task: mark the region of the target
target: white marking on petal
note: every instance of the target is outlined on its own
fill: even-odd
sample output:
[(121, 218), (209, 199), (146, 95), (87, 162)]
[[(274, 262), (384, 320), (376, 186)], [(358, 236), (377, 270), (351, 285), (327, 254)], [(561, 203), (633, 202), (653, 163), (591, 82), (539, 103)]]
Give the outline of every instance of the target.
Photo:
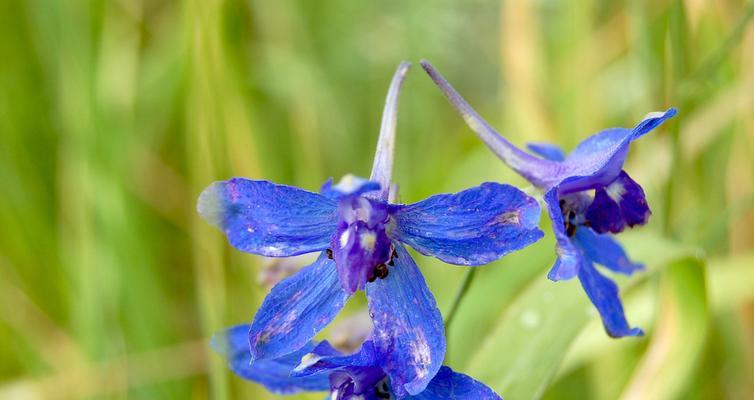
[(343, 232), (343, 233), (340, 237), (340, 244), (341, 248), (345, 248), (348, 243), (348, 241), (350, 237), (350, 230), (347, 230)]
[(302, 357), (300, 362), (294, 369), (294, 371), (299, 372), (305, 369), (310, 367), (318, 362), (322, 358), (314, 353), (307, 353)]
[(416, 331), (417, 335), (416, 340), (410, 343), (410, 352), (415, 371), (416, 377), (418, 379), (422, 379), (428, 375), (429, 371), (429, 366), (431, 363), (431, 351), (424, 335), (422, 331)]
[(268, 256), (281, 256), (284, 254), (281, 248), (274, 246), (266, 246), (262, 248), (264, 254)]
[(367, 181), (367, 180), (356, 176), (351, 174), (347, 174), (342, 177), (338, 183), (332, 187), (339, 192), (345, 194), (350, 194), (356, 191), (364, 185)]
[(612, 183), (605, 188), (606, 192), (611, 199), (616, 202), (620, 202), (623, 196), (626, 192), (625, 188), (622, 183), (616, 182)]
[(511, 211), (507, 211), (503, 213), (498, 215), (495, 220), (500, 223), (504, 225), (514, 224), (516, 225), (520, 224), (520, 211), (516, 210)]
[(360, 236), (360, 243), (361, 247), (371, 253), (374, 251), (376, 241), (376, 237), (375, 233), (371, 232), (363, 232)]
[(359, 207), (355, 209), (355, 216), (356, 220), (367, 222), (370, 218), (372, 214), (373, 210), (372, 204), (367, 199), (362, 197), (358, 199), (358, 203)]

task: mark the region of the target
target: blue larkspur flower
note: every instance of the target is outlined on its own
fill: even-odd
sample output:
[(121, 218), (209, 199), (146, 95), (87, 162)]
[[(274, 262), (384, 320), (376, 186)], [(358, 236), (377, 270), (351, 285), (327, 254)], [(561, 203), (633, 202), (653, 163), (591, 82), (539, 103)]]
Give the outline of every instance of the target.
[(303, 392), (314, 392), (329, 391), (331, 400), (374, 400), (399, 399), (434, 400), (438, 399), (459, 400), (500, 400), (499, 396), (487, 386), (466, 375), (454, 371), (443, 365), (422, 391), (412, 395), (395, 391), (393, 382), (384, 369), (385, 361), (380, 359), (381, 354), (374, 340), (368, 340), (363, 343), (358, 351), (352, 354), (343, 354), (326, 341), (318, 342), (310, 342), (293, 353), (274, 359), (252, 361), (247, 338), (249, 325), (238, 325), (213, 338), (213, 346), (228, 359), (228, 365), (233, 372), (242, 378), (259, 383), (272, 392), (278, 394), (293, 394)]
[(502, 161), (542, 191), (557, 243), (557, 260), (547, 276), (554, 281), (570, 279), (577, 276), (588, 297), (598, 310), (607, 333), (612, 337), (639, 336), (643, 334), (641, 329), (629, 326), (614, 282), (597, 271), (594, 264), (600, 264), (613, 272), (629, 275), (644, 268), (641, 264), (630, 261), (623, 249), (611, 236), (629, 227), (645, 224), (651, 214), (642, 188), (623, 169), (630, 143), (652, 130), (677, 113), (674, 108), (649, 114), (632, 129), (614, 128), (601, 131), (585, 139), (567, 157), (559, 147), (548, 144), (531, 144), (527, 147), (539, 157), (517, 148), (492, 128), (428, 62), (422, 60), (422, 66), (460, 114), (467, 124)]
[(373, 342), (383, 369), (389, 376), (396, 393), (416, 394), (424, 389), (440, 368), (446, 349), (443, 321), (435, 301), (418, 268), (404, 246), (408, 244), (421, 253), (453, 264), (473, 266), (487, 263), (537, 241), (543, 234), (537, 227), (540, 209), (536, 201), (512, 186), (489, 182), (455, 194), (440, 194), (410, 205), (389, 204), (398, 91), (409, 66), (404, 63), (398, 68), (388, 93), (380, 136), (370, 180), (347, 176), (338, 184), (327, 181), (319, 193), (260, 180), (234, 178), (212, 184), (199, 196), (198, 213), (225, 232), (231, 245), (242, 251), (265, 256), (282, 257), (321, 251), (317, 261), (273, 287), (254, 317), (249, 333), (252, 360), (274, 359), (296, 351), (306, 344), (337, 315), (349, 297), (358, 290), (365, 290), (375, 330)]

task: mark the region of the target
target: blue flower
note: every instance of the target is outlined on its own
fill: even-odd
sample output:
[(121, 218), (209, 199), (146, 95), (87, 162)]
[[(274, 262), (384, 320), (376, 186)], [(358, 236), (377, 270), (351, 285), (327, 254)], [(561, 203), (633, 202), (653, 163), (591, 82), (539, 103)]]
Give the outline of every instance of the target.
[(422, 60), (422, 66), (471, 128), (498, 157), (514, 170), (544, 192), (544, 199), (557, 242), (557, 260), (547, 276), (556, 281), (578, 277), (587, 295), (599, 312), (607, 333), (613, 337), (643, 335), (642, 329), (630, 327), (626, 320), (616, 284), (596, 270), (595, 264), (599, 264), (614, 272), (630, 275), (635, 271), (643, 269), (642, 265), (630, 261), (621, 247), (610, 235), (621, 232), (627, 227), (645, 224), (651, 214), (643, 190), (623, 169), (630, 143), (639, 138), (676, 114), (676, 110), (672, 108), (664, 112), (651, 113), (632, 129), (612, 128), (596, 133), (582, 142), (567, 156), (557, 147), (547, 144), (531, 144), (527, 147), (539, 157), (517, 148), (493, 129), (428, 62)]
[(352, 400), (405, 399), (428, 400), (442, 399), (497, 400), (501, 398), (485, 385), (464, 374), (455, 372), (443, 365), (430, 381), (424, 390), (412, 395), (396, 391), (394, 383), (383, 368), (384, 362), (374, 340), (365, 341), (356, 353), (348, 355), (343, 354), (325, 341), (319, 343), (311, 342), (295, 352), (276, 359), (252, 361), (247, 340), (248, 325), (240, 325), (232, 328), (212, 339), (214, 347), (227, 358), (230, 369), (240, 377), (261, 384), (273, 393), (280, 394), (292, 394), (302, 392), (330, 391), (332, 400)]
[(318, 193), (266, 181), (237, 178), (214, 183), (201, 194), (198, 203), (199, 214), (225, 232), (231, 245), (242, 251), (266, 256), (281, 257), (321, 251), (317, 261), (273, 287), (254, 317), (249, 333), (252, 360), (275, 359), (302, 348), (337, 315), (349, 297), (358, 290), (365, 290), (375, 330), (373, 343), (383, 370), (389, 375), (395, 392), (416, 394), (422, 391), (440, 369), (446, 347), (442, 317), (421, 273), (404, 246), (408, 244), (423, 254), (433, 256), (449, 263), (472, 266), (484, 264), (531, 244), (543, 236), (537, 227), (540, 211), (536, 201), (512, 186), (488, 183), (454, 194), (440, 194), (411, 205), (389, 204), (389, 197), (398, 91), (409, 65), (402, 63), (393, 79), (388, 95), (372, 173), (369, 181), (348, 175), (336, 186), (329, 180)]

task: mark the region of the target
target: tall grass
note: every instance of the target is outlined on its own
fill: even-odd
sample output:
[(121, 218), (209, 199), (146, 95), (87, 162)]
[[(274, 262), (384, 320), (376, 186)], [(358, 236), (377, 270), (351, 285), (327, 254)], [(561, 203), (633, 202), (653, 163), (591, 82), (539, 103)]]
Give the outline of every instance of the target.
[[(609, 341), (593, 316), (578, 315), (569, 327), (574, 336), (542, 336), (542, 348), (562, 346), (562, 353), (504, 351), (506, 370), (478, 373), (505, 396), (559, 398), (748, 398), (754, 390), (754, 150), (754, 3), (735, 0), (716, 2), (665, 0), (657, 2), (472, 1), (398, 2), (217, 0), (172, 2), (162, 0), (0, 1), (0, 384), (0, 398), (274, 398), (259, 387), (231, 376), (206, 340), (227, 325), (249, 321), (266, 292), (256, 279), (262, 260), (232, 251), (220, 234), (197, 217), (194, 205), (199, 191), (214, 180), (237, 176), (269, 179), (314, 190), (327, 178), (350, 173), (368, 175), (388, 81), (399, 60), (430, 59), (490, 122), (514, 142), (554, 141), (569, 149), (590, 133), (608, 126), (631, 126), (649, 111), (679, 107), (675, 120), (635, 144), (626, 169), (646, 188), (654, 214), (650, 224), (626, 236), (626, 248), (652, 268), (623, 291), (630, 320), (648, 329), (647, 339)], [(412, 202), (434, 193), (458, 190), (488, 180), (526, 185), (493, 157), (464, 125), (421, 71), (415, 67), (406, 81), (399, 115), (395, 178), (403, 201)], [(449, 331), (448, 363), (461, 370), (474, 370), (480, 343), (498, 346), (530, 334), (515, 316), (550, 321), (562, 311), (555, 307), (537, 308), (539, 280), (553, 259), (551, 238), (481, 270)], [(426, 258), (418, 259), (444, 313), (448, 311), (464, 271)], [(576, 285), (562, 285), (554, 292), (577, 310), (582, 310)], [(539, 383), (521, 378), (543, 375)]]

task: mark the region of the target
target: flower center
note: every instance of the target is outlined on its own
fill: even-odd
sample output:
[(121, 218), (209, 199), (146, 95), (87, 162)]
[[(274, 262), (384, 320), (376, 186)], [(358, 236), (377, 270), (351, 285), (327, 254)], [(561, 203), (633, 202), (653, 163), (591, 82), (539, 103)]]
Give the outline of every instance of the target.
[(594, 198), (584, 216), (590, 221), (591, 228), (599, 233), (618, 233), (629, 227), (646, 224), (651, 213), (646, 200), (644, 192), (640, 185), (631, 179), (625, 171), (621, 171), (617, 178), (608, 185), (596, 189)]
[(618, 233), (629, 227), (645, 224), (651, 214), (642, 188), (622, 170), (618, 177), (608, 185), (594, 189), (593, 197), (586, 191), (562, 195), (559, 202), (564, 221), (564, 228), (568, 236), (572, 237), (576, 232), (578, 226), (587, 226), (599, 233)]
[(339, 220), (335, 236), (331, 239), (331, 247), (327, 252), (328, 256), (335, 260), (342, 288), (350, 293), (363, 289), (367, 282), (372, 282), (378, 278), (385, 278), (388, 274), (388, 266), (393, 264), (394, 249), (386, 231), (386, 226), (389, 221), (386, 202), (372, 199), (357, 195), (341, 197), (338, 208)]
[(568, 236), (571, 237), (575, 235), (577, 227), (581, 225), (589, 226), (589, 221), (587, 221), (584, 215), (587, 208), (591, 200), (585, 192), (576, 192), (560, 197), (559, 203), (564, 223), (564, 228)]
[(377, 367), (348, 367), (341, 370), (336, 371), (330, 374), (331, 400), (381, 399), (389, 400), (394, 398), (391, 393), (388, 380), (381, 368)]

